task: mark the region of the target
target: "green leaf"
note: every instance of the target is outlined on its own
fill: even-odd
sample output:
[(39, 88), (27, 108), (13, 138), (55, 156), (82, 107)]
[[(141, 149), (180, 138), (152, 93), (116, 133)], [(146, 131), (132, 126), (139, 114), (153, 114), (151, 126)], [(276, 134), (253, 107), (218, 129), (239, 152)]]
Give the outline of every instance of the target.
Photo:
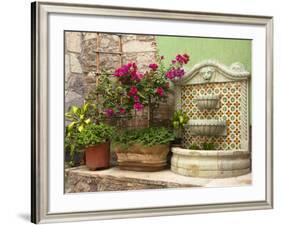
[(179, 120), (180, 124), (182, 124), (184, 120), (183, 116), (179, 116)]
[(77, 122), (72, 122), (66, 127), (70, 130), (71, 130), (76, 123)]
[(77, 106), (72, 106), (71, 109), (71, 113), (72, 111), (75, 115), (79, 109)]
[(85, 104), (84, 104), (82, 108), (84, 113), (85, 112), (88, 110), (89, 106), (89, 104), (87, 103)]
[(145, 97), (142, 93), (138, 91), (138, 94), (140, 97), (145, 99)]
[(179, 126), (179, 122), (178, 121), (174, 121), (173, 124), (174, 128), (178, 128)]
[(82, 132), (84, 128), (84, 125), (83, 124), (79, 126), (78, 129), (79, 132)]
[(89, 124), (91, 121), (90, 117), (89, 119), (86, 119), (85, 122), (87, 124)]

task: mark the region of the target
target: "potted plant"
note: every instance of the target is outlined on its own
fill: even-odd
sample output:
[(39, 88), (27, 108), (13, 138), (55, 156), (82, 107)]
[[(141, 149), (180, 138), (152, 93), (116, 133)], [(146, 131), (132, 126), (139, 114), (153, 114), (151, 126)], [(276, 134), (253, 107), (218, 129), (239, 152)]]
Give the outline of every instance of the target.
[(172, 131), (166, 128), (162, 127), (152, 127), (143, 129), (127, 130), (122, 132), (115, 135), (113, 139), (113, 148), (117, 155), (118, 160), (118, 164), (121, 169), (137, 171), (158, 171), (164, 169), (167, 164), (167, 156), (169, 149), (170, 142), (174, 140), (174, 135)]
[[(158, 128), (152, 127), (154, 110), (159, 107), (159, 104), (166, 101), (168, 94), (171, 90), (170, 86), (173, 81), (181, 78), (185, 74), (183, 66), (189, 62), (189, 57), (186, 53), (182, 55), (177, 55), (168, 67), (165, 67), (163, 61), (164, 57), (158, 57), (157, 63), (152, 63), (148, 65), (148, 70), (144, 72), (140, 72), (136, 63), (130, 62), (116, 69), (111, 78), (104, 77), (100, 81), (96, 92), (102, 96), (102, 100), (103, 112), (106, 117), (111, 119), (123, 117), (127, 119), (133, 118), (134, 113), (147, 109), (147, 128), (127, 131), (121, 134), (118, 133), (115, 143), (115, 152), (117, 153), (118, 163), (121, 169), (148, 171), (159, 170), (164, 168), (166, 164), (170, 141), (174, 140), (174, 133), (164, 128)], [(124, 144), (128, 146), (125, 149)]]
[(187, 124), (188, 120), (187, 114), (185, 113), (181, 110), (176, 110), (173, 115), (172, 124), (175, 134), (175, 139), (172, 144), (173, 144), (174, 147), (181, 147), (182, 145), (182, 133), (185, 125)]
[(110, 139), (113, 133), (113, 129), (111, 126), (104, 124), (94, 124), (92, 123), (85, 126), (83, 130), (77, 135), (77, 142), (79, 149), (83, 149), (85, 152), (86, 166), (91, 170), (102, 169), (109, 168), (110, 164)]
[(78, 145), (77, 142), (77, 135), (83, 130), (85, 126), (91, 123), (96, 122), (99, 117), (96, 112), (96, 104), (84, 103), (81, 107), (77, 106), (71, 106), (71, 107), (67, 113), (65, 114), (66, 120), (67, 125), (65, 131), (65, 153), (66, 161), (68, 162), (68, 166), (77, 166), (83, 164), (84, 164), (84, 152), (80, 150)]

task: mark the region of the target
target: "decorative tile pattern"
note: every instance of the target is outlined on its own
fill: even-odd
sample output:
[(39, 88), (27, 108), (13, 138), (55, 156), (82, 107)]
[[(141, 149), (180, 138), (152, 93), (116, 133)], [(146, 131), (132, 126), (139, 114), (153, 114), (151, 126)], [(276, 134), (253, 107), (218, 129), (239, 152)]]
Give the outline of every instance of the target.
[[(184, 145), (187, 147), (192, 144), (200, 145), (205, 142), (211, 142), (215, 143), (217, 149), (222, 149), (226, 150), (231, 149), (241, 149), (241, 121), (242, 117), (241, 113), (242, 95), (242, 86), (245, 81), (236, 81), (238, 82), (215, 83), (200, 84), (188, 85), (182, 87), (181, 94), (181, 104), (182, 110), (186, 112), (190, 119), (219, 119), (226, 120), (227, 128), (227, 136), (212, 137), (190, 136), (188, 129), (185, 129), (184, 136)], [(208, 110), (199, 110), (196, 104), (195, 97), (207, 94), (220, 95), (220, 103), (219, 108)]]

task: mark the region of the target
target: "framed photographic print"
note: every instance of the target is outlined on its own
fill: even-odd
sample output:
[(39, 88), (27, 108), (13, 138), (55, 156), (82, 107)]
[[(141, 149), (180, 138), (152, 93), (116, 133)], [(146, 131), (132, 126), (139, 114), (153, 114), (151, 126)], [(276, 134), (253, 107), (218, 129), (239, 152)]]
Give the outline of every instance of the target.
[(108, 6), (34, 2), (32, 6), (32, 196), (31, 221), (35, 223), (153, 216), (260, 209), (269, 209), (273, 207), (273, 148), (272, 143), (273, 133), (273, 42), (272, 38), (273, 18), (269, 16), (237, 15), (201, 12), (172, 11), (156, 9), (129, 8)]

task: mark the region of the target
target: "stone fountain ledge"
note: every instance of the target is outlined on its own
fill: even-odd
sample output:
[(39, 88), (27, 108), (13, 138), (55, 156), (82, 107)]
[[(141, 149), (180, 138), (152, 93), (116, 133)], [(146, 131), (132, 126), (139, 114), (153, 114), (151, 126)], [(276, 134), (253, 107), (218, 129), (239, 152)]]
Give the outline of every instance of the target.
[(92, 171), (88, 170), (85, 166), (81, 166), (65, 170), (65, 192), (68, 193), (85, 192), (108, 191), (134, 190), (149, 189), (178, 188), (203, 187), (223, 187), (247, 185), (251, 184), (251, 173), (242, 176), (220, 179), (197, 178), (184, 176), (176, 174), (169, 170), (165, 170), (157, 172), (137, 172), (120, 170), (117, 166), (106, 170)]

